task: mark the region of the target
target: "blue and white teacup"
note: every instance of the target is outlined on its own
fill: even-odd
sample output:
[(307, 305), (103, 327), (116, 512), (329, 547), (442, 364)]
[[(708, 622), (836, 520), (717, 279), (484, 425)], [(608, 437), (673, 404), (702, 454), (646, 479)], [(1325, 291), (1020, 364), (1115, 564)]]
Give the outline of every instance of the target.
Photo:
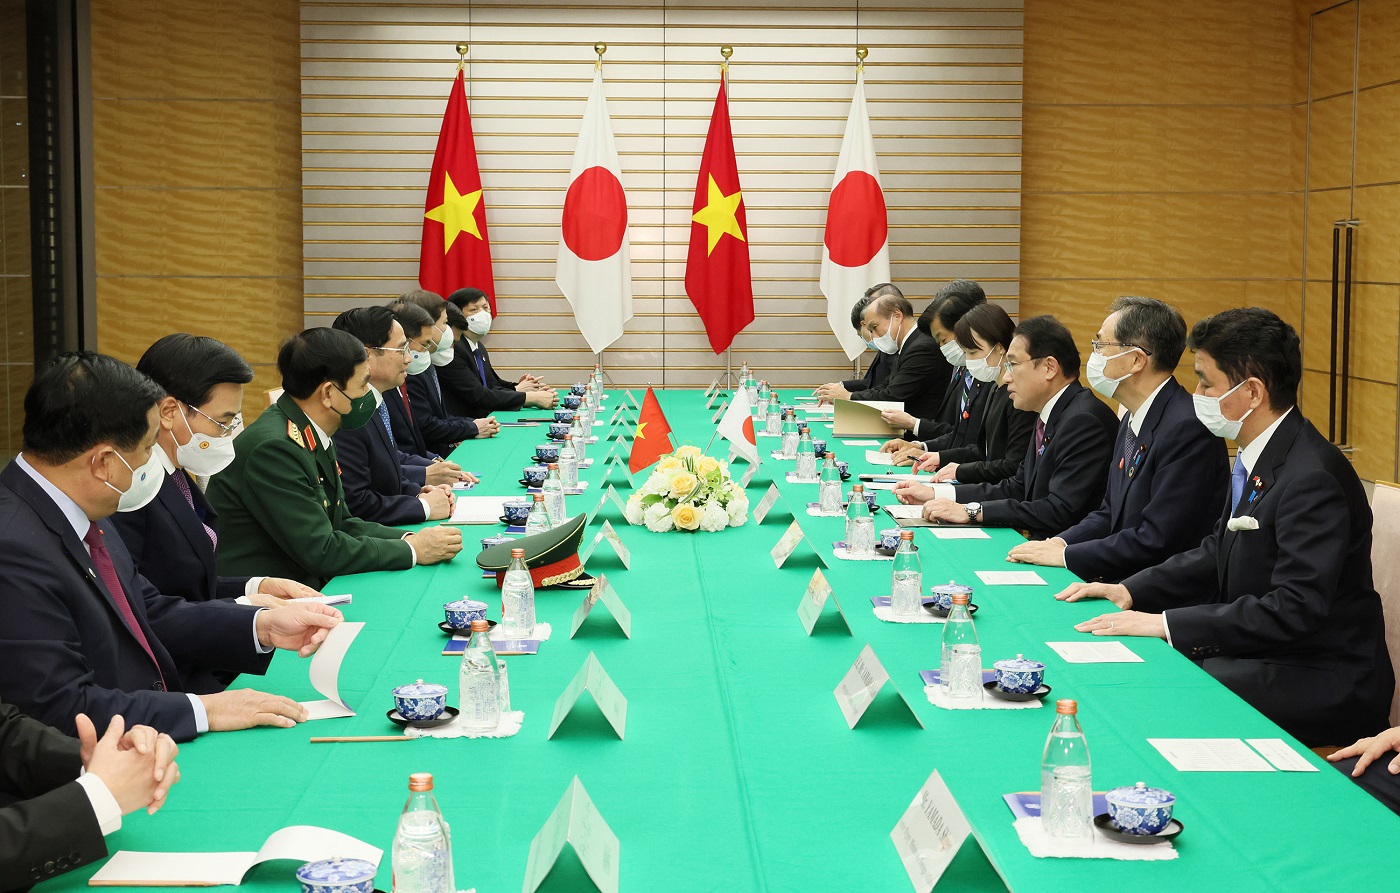
[(845, 481), (850, 479), (851, 475), (849, 468), (849, 464), (845, 461), (841, 460), (837, 460), (835, 464), (838, 470), (841, 480)]
[(567, 422), (556, 422), (550, 424), (548, 436), (553, 440), (557, 440), (562, 441), (566, 435), (571, 431), (571, 425)]
[(338, 857), (306, 863), (297, 870), (296, 875), (303, 893), (372, 893), (378, 867), (373, 863), (360, 859)]
[(1138, 782), (1135, 786), (1114, 788), (1105, 794), (1109, 816), (1122, 832), (1135, 835), (1152, 835), (1160, 833), (1170, 823), (1176, 798), (1172, 793), (1159, 788), (1149, 787), (1143, 782)]
[(820, 459), (825, 457), (827, 445), (826, 439), (818, 439), (814, 438), (812, 441), (816, 458)]
[[(522, 499), (512, 499), (503, 502), (503, 514), (508, 523), (515, 525), (524, 524), (534, 501)], [(541, 475), (540, 483), (543, 483), (543, 475)]]
[(1015, 658), (996, 661), (993, 666), (996, 676), (997, 687), (1004, 691), (1019, 694), (1031, 694), (1039, 690), (1043, 682), (1046, 665), (1040, 661), (1029, 660), (1018, 654)]
[(586, 392), (586, 383), (574, 383), (570, 389), (570, 394), (582, 397)]
[(865, 498), (872, 513), (878, 509), (877, 499), (878, 501), (878, 492), (873, 490), (866, 490), (864, 493)]
[(493, 546), (511, 542), (517, 538), (504, 535), (495, 535), (481, 538), (481, 549), (484, 550)]
[(582, 397), (575, 394), (570, 394), (562, 396), (561, 401), (566, 409), (573, 410), (577, 410), (582, 402)]
[[(530, 486), (537, 487), (542, 485), (547, 475), (547, 467), (540, 465), (525, 466), (522, 470), (522, 479)], [(508, 512), (506, 517), (510, 517)], [(528, 505), (526, 510), (528, 514)]]
[(538, 462), (545, 463), (550, 463), (557, 462), (559, 454), (559, 445), (555, 443), (543, 444), (535, 447), (535, 457)]
[(555, 423), (570, 423), (574, 418), (575, 414), (573, 410), (567, 409), (556, 409), (553, 414)]
[(454, 629), (464, 630), (469, 629), (473, 620), (485, 620), (488, 605), (484, 602), (468, 599), (461, 599), (443, 605), (446, 622)]
[(446, 705), (447, 686), (435, 683), (425, 683), (421, 679), (413, 683), (396, 687), (393, 692), (396, 708), (401, 717), (407, 720), (426, 720), (435, 719), (443, 713)]
[(973, 592), (971, 587), (960, 585), (951, 581), (947, 584), (932, 586), (931, 591), (934, 598), (934, 602), (939, 609), (947, 611), (952, 609), (952, 599), (954, 594), (967, 594), (970, 600)]
[(901, 530), (899, 527), (881, 530), (879, 534), (879, 544), (881, 548), (887, 551), (894, 551), (898, 548)]

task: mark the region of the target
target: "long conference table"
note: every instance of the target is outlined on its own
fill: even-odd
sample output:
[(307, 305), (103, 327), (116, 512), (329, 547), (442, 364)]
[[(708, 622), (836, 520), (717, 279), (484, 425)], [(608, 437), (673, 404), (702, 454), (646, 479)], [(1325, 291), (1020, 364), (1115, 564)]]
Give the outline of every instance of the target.
[[(872, 615), (870, 596), (889, 593), (889, 562), (835, 561), (829, 544), (841, 536), (843, 520), (806, 515), (817, 488), (783, 479), (792, 464), (766, 458), (777, 441), (759, 438), (765, 462), (747, 491), (754, 506), (773, 481), (784, 496), (767, 522), (713, 533), (651, 533), (605, 505), (584, 538), (610, 520), (632, 553), (628, 570), (604, 543), (588, 563), (589, 572), (605, 574), (633, 615), (630, 640), (597, 607), (573, 640), (567, 634), (581, 591), (541, 590), (536, 611), (554, 630), (537, 655), (507, 658), (513, 707), (526, 713), (515, 738), (312, 744), (309, 737), (396, 734), (386, 717), (393, 686), (420, 678), (447, 684), (456, 703), (458, 659), (443, 656), (442, 603), (466, 596), (485, 600), (499, 618), (499, 594), (473, 563), (479, 539), (499, 529), (464, 527), (464, 551), (451, 564), (337, 578), (324, 591), (355, 595), (345, 617), (367, 623), (341, 668), (340, 692), (358, 715), (296, 726), (207, 735), (181, 749), (182, 780), (160, 814), (130, 816), (108, 843), (111, 850), (254, 851), (272, 831), (295, 823), (331, 827), (386, 849), (376, 887), (391, 889), (390, 848), (411, 772), (430, 772), (453, 833), (457, 886), (486, 893), (521, 889), (530, 843), (576, 775), (619, 840), (621, 891), (902, 891), (911, 889), (889, 834), (933, 769), (938, 770), (974, 829), (938, 885), (953, 890), (1314, 891), (1372, 887), (1378, 879), (1400, 877), (1400, 820), (1162, 640), (1124, 638), (1142, 664), (1069, 664), (1044, 643), (1082, 638), (1071, 625), (1112, 607), (1103, 602), (1061, 604), (1050, 596), (1076, 578), (1064, 569), (1040, 568), (1048, 586), (980, 586), (974, 571), (1025, 568), (1003, 562), (1018, 533), (995, 529), (983, 540), (942, 540), (917, 532), (926, 586), (951, 579), (972, 585), (985, 664), (1020, 653), (1045, 661), (1053, 698), (1076, 698), (1091, 751), (1096, 791), (1141, 780), (1177, 793), (1179, 859), (1153, 862), (1033, 858), (1018, 839), (1003, 794), (1038, 789), (1040, 757), (1054, 709), (945, 711), (927, 702), (917, 672), (938, 666), (941, 626), (884, 623)], [(1283, 738), (1321, 772), (1189, 773), (1177, 771), (1146, 742), (1149, 737)], [(453, 457), (483, 478), (476, 494), (520, 494), (519, 470), (546, 435), (542, 427), (504, 427), (496, 438), (464, 444)], [(809, 637), (795, 613), (817, 562), (801, 550), (780, 570), (768, 553), (792, 519), (786, 504), (828, 559), (827, 576), (851, 626), (849, 636), (829, 612)], [(552, 740), (546, 738), (554, 703), (592, 651), (629, 701), (625, 740), (618, 739), (586, 694)], [(920, 729), (886, 690), (854, 730), (847, 728), (832, 691), (868, 642), (924, 724)], [(706, 445), (714, 429), (700, 391), (659, 391), (676, 444)], [(305, 662), (282, 652), (264, 678), (244, 677), (235, 684), (315, 701)], [(542, 890), (593, 890), (580, 862), (567, 848)], [(293, 865), (278, 861), (253, 867), (243, 886), (294, 891)], [(601, 462), (581, 473), (591, 487), (568, 501), (571, 514), (585, 512), (600, 498)], [(863, 451), (826, 436), (853, 471), (871, 470)], [(46, 892), (80, 888), (96, 867), (40, 885)], [(604, 433), (621, 393), (611, 392), (594, 433)], [(609, 445), (601, 440), (589, 453), (601, 459)]]

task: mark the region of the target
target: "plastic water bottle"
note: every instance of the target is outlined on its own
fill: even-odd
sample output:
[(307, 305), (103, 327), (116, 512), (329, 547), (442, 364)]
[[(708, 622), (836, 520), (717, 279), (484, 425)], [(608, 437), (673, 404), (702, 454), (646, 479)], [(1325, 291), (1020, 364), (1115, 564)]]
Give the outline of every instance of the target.
[(862, 514), (868, 514), (868, 505), (864, 496), (864, 486), (858, 483), (853, 486), (846, 510), (846, 528), (845, 535), (849, 550), (852, 533), (852, 522)]
[(507, 638), (529, 638), (535, 631), (535, 591), (531, 575), (525, 563), (523, 548), (512, 548), (511, 561), (505, 573), (502, 588), (502, 632)]
[(543, 494), (533, 494), (533, 504), (527, 518), (524, 528), (527, 536), (545, 532), (551, 529), (550, 521)]
[(559, 469), (562, 488), (577, 489), (579, 481), (579, 458), (575, 448), (575, 442), (572, 434), (566, 434), (564, 442), (559, 455)]
[(459, 722), (464, 730), (481, 732), (495, 729), (499, 723), (498, 662), (490, 639), (489, 626), (486, 620), (474, 620), (472, 624), (471, 635), (462, 660), (459, 677), (459, 696), (461, 700)]
[(776, 436), (781, 435), (781, 427), (783, 419), (777, 393), (772, 393), (769, 397), (766, 405), (765, 428), (765, 433)]
[(798, 478), (805, 481), (817, 479), (816, 455), (809, 428), (801, 432), (796, 449), (796, 473)]
[(426, 773), (414, 773), (409, 776), (409, 797), (399, 819), (397, 830), (392, 846), (392, 893), (455, 893), (450, 838), (450, 834), (433, 794), (433, 775)]
[(902, 530), (893, 563), (891, 598), (891, 611), (894, 616), (905, 617), (918, 615), (921, 609), (922, 583), (921, 561), (913, 546), (913, 530)]
[(758, 388), (757, 383), (751, 371), (746, 382), (746, 389), (748, 392), (748, 399), (750, 406), (757, 408), (760, 405), (758, 401)]
[[(577, 461), (581, 464), (585, 457), (587, 435), (583, 423), (586, 416), (586, 408), (582, 404), (572, 420), (569, 433), (566, 438), (566, 442), (571, 439), (573, 448)], [(562, 464), (563, 454), (561, 450), (561, 474), (563, 471)]]
[[(784, 415), (781, 425), (781, 448), (784, 458), (796, 458), (799, 435), (795, 418), (793, 412), (789, 411)], [(800, 467), (797, 474), (801, 476)]]
[(834, 451), (828, 449), (822, 469), (819, 488), (818, 510), (824, 515), (839, 515), (842, 511), (842, 485)]
[(972, 698), (981, 696), (981, 655), (974, 623), (968, 607), (969, 597), (965, 592), (952, 595), (952, 606), (944, 626), (941, 651), (940, 674), (940, 687), (943, 694), (951, 698)]
[(546, 478), (541, 488), (546, 510), (551, 528), (558, 526), (566, 520), (565, 494), (558, 463), (548, 463)]
[(741, 367), (739, 378), (740, 382), (746, 384), (750, 376), (750, 372), (747, 361), (743, 361)]
[(760, 401), (766, 404), (769, 402), (770, 394), (770, 389), (768, 383), (765, 381), (760, 381), (758, 387), (758, 391), (757, 395)]
[(601, 389), (604, 379), (602, 368), (599, 362), (595, 367), (592, 377), (592, 381)]
[(1068, 699), (1056, 701), (1056, 718), (1047, 740), (1042, 758), (1041, 820), (1047, 836), (1057, 838), (1082, 839), (1092, 837), (1092, 781), (1089, 749), (1077, 717), (1077, 701)]

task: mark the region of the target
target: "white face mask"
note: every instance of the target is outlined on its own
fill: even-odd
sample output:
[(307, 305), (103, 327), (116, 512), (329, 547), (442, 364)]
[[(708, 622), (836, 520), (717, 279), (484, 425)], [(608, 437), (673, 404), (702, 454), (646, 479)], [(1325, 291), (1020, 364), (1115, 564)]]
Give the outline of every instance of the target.
[(969, 374), (977, 381), (984, 383), (990, 383), (996, 380), (1001, 370), (1001, 364), (990, 365), (985, 357), (981, 358), (966, 357), (966, 367)]
[[(893, 337), (891, 333), (899, 331), (901, 325), (896, 325), (894, 318), (891, 317), (885, 334), (875, 336), (872, 342), (873, 347), (883, 353), (891, 355), (896, 354), (899, 348), (898, 344)], [(902, 326), (902, 317), (900, 323)]]
[(409, 351), (410, 360), (406, 370), (408, 374), (413, 375), (419, 374), (427, 370), (432, 364), (431, 355), (425, 352)]
[(213, 437), (200, 433), (193, 432), (187, 416), (181, 411), (181, 415), (191, 439), (182, 445), (177, 443), (175, 459), (181, 467), (196, 475), (211, 476), (225, 469), (233, 460), (235, 455), (234, 444), (236, 433), (220, 437)]
[(122, 512), (136, 511), (148, 505), (157, 496), (165, 475), (164, 469), (154, 449), (146, 462), (138, 468), (133, 469), (121, 454), (114, 451), (117, 456), (132, 472), (132, 482), (125, 491), (119, 490), (109, 482), (104, 482), (111, 489), (120, 495), (117, 511)]
[(1112, 356), (1106, 356), (1095, 352), (1091, 353), (1086, 366), (1087, 376), (1091, 387), (1105, 398), (1112, 398), (1119, 383), (1132, 376), (1131, 372), (1115, 379), (1106, 377), (1104, 371), (1108, 362), (1134, 352), (1135, 347)]
[(429, 355), (431, 364), (439, 367), (444, 366), (452, 362), (455, 356), (455, 352), (450, 344), (445, 348), (440, 346), (437, 351)]
[(1230, 420), (1224, 416), (1221, 406), (1223, 399), (1238, 390), (1246, 382), (1242, 381), (1218, 398), (1193, 393), (1193, 401), (1196, 416), (1203, 426), (1213, 434), (1226, 439), (1237, 439), (1242, 423), (1253, 412), (1252, 408), (1237, 420)]
[(940, 350), (947, 361), (954, 367), (962, 367), (967, 365), (965, 351), (954, 339), (940, 345)]
[(480, 337), (484, 337), (489, 333), (492, 321), (492, 317), (489, 310), (482, 310), (466, 318), (467, 325), (470, 332)]

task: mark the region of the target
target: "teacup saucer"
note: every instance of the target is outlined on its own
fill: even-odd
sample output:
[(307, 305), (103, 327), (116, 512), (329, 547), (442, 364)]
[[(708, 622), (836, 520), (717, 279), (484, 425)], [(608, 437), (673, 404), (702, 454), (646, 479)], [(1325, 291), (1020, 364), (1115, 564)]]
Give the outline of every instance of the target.
[(523, 478), (518, 481), (520, 485), (528, 487), (538, 487), (542, 484), (533, 483)]
[(498, 519), (500, 523), (510, 526), (521, 526), (526, 522), (522, 521), (518, 522), (511, 521), (505, 516), (500, 516)]
[[(453, 627), (445, 620), (438, 624), (439, 629), (450, 635), (457, 635), (468, 636), (472, 633), (470, 629), (462, 629)], [(497, 626), (497, 621), (487, 619), (488, 629), (493, 629)]]
[(1051, 688), (1043, 684), (1033, 693), (1019, 693), (1007, 691), (1000, 688), (995, 680), (983, 684), (986, 692), (994, 697), (1007, 701), (1020, 702), (1043, 699), (1051, 692)]
[(389, 720), (397, 725), (408, 728), (432, 728), (444, 725), (450, 722), (458, 716), (459, 709), (451, 706), (445, 706), (443, 713), (433, 719), (421, 720), (410, 720), (403, 717), (396, 708), (388, 711), (385, 715)]
[[(934, 602), (927, 602), (923, 604), (923, 609), (934, 616), (946, 619), (949, 616), (951, 609), (946, 609), (939, 607)], [(978, 610), (977, 604), (969, 604), (969, 614), (975, 614)]]
[[(887, 557), (895, 556), (897, 549), (886, 549), (882, 546), (878, 545), (875, 548), (875, 554)], [(917, 545), (913, 545), (913, 552), (918, 552), (919, 548)]]
[(1164, 843), (1172, 840), (1184, 830), (1184, 825), (1173, 817), (1162, 831), (1151, 835), (1130, 834), (1120, 829), (1118, 825), (1113, 821), (1109, 813), (1104, 813), (1094, 817), (1094, 824), (1103, 835), (1113, 840), (1127, 844), (1150, 845)]

